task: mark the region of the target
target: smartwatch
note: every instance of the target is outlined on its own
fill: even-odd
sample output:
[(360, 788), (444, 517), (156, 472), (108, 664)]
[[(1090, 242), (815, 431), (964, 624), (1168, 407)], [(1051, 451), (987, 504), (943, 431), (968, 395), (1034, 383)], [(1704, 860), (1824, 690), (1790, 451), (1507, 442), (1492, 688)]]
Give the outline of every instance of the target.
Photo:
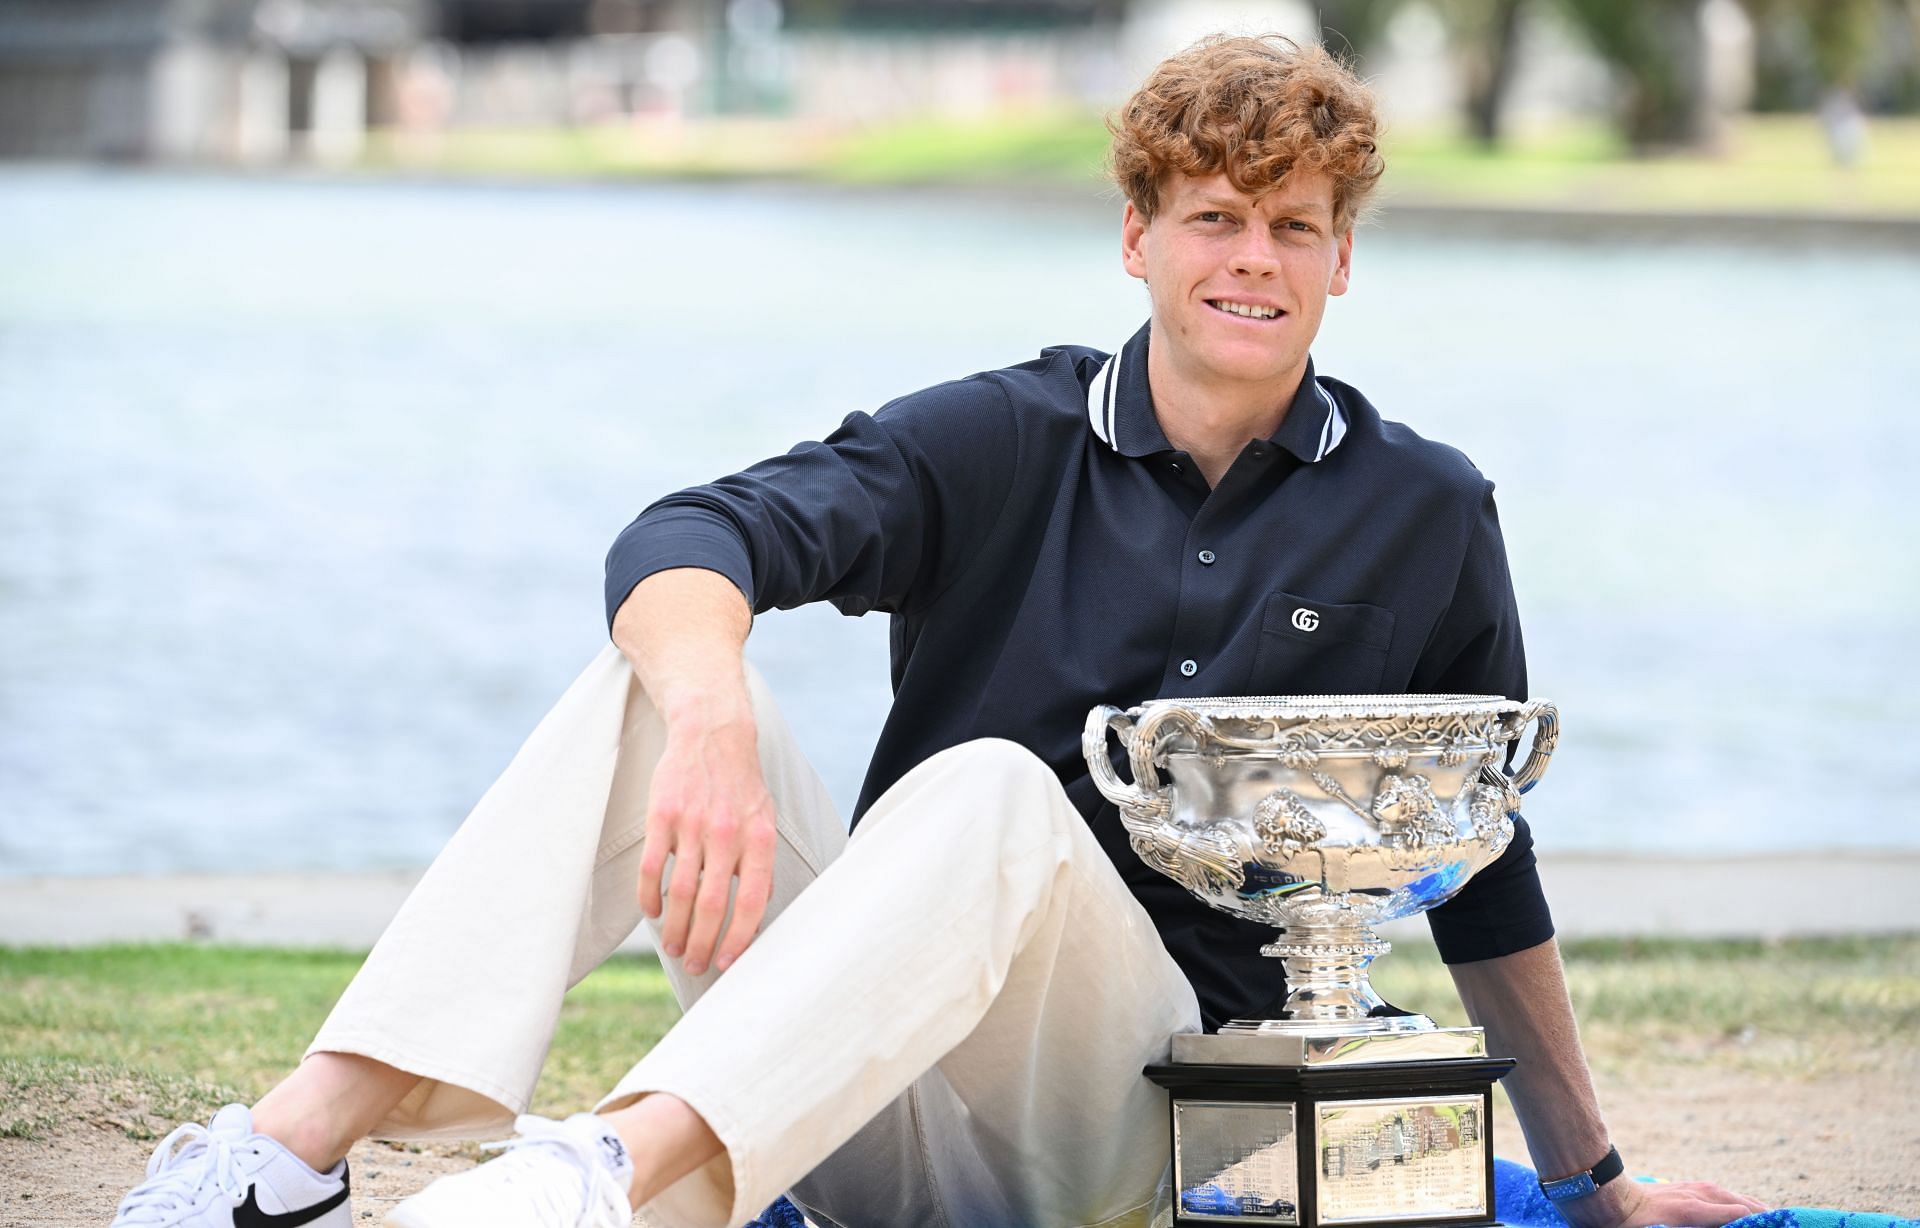
[(1618, 1177), (1624, 1172), (1624, 1164), (1616, 1148), (1610, 1146), (1605, 1157), (1588, 1170), (1565, 1177), (1539, 1183), (1546, 1198), (1556, 1203), (1568, 1201), (1592, 1194), (1601, 1186)]

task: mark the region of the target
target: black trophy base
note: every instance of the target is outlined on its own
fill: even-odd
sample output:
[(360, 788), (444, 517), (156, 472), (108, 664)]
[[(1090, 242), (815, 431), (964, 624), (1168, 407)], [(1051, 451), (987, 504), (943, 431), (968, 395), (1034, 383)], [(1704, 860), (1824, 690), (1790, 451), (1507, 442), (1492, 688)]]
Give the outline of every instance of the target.
[(1511, 1059), (1479, 1056), (1329, 1065), (1260, 1065), (1177, 1062), (1147, 1066), (1144, 1074), (1171, 1093), (1175, 1225), (1285, 1225), (1297, 1228), (1400, 1228), (1423, 1225), (1494, 1228), (1491, 1085), (1515, 1065)]

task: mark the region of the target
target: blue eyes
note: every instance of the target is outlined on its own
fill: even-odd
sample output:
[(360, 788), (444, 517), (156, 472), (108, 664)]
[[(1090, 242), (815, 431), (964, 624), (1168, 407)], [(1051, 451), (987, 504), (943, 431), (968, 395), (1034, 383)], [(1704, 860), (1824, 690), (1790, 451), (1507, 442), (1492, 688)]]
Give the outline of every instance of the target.
[[(1205, 224), (1212, 224), (1233, 220), (1220, 211), (1206, 211), (1195, 216), (1196, 221)], [(1290, 220), (1281, 224), (1287, 229), (1295, 233), (1313, 233), (1313, 226), (1306, 222), (1295, 220)]]

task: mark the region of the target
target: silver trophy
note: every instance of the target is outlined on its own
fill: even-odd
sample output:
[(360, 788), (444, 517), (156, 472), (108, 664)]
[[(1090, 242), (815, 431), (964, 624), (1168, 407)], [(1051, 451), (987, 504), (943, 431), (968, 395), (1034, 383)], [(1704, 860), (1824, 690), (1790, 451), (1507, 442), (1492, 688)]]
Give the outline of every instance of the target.
[[(1440, 1028), (1429, 1018), (1392, 1009), (1370, 986), (1367, 965), (1390, 949), (1372, 927), (1442, 904), (1509, 845), (1521, 795), (1543, 775), (1559, 732), (1556, 706), (1482, 695), (1270, 697), (1165, 700), (1132, 709), (1096, 708), (1089, 716), (1082, 747), (1097, 788), (1116, 805), (1135, 852), (1214, 908), (1278, 928), (1278, 940), (1261, 949), (1284, 965), (1286, 993), (1263, 1017), (1231, 1021), (1218, 1034), (1175, 1036), (1171, 1062), (1148, 1070), (1173, 1096), (1175, 1223), (1368, 1224), (1491, 1223), (1491, 1085), (1512, 1062), (1488, 1056), (1481, 1028)], [(1508, 747), (1534, 724), (1533, 747), (1517, 772), (1505, 770)], [(1118, 734), (1134, 779), (1123, 781), (1109, 756), (1109, 734)]]

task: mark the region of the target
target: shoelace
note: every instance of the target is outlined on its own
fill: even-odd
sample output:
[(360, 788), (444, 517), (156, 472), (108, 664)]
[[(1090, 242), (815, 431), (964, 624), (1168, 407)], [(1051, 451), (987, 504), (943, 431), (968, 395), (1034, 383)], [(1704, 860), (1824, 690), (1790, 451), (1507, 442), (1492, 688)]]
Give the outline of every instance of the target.
[(212, 1135), (205, 1126), (190, 1122), (175, 1129), (157, 1147), (147, 1163), (147, 1178), (121, 1201), (115, 1221), (115, 1226), (165, 1222), (170, 1214), (196, 1205), (199, 1193), (210, 1183), (220, 1190), (232, 1205), (238, 1206), (246, 1198), (246, 1184), (231, 1140)]
[[(505, 1152), (493, 1165), (499, 1166), (497, 1178), (524, 1191), (539, 1212), (543, 1223), (591, 1228), (627, 1228), (634, 1216), (626, 1195), (590, 1143), (560, 1122), (525, 1114), (515, 1120), (516, 1137), (483, 1145), (483, 1149)], [(540, 1164), (537, 1148), (559, 1148), (585, 1175), (583, 1188), (569, 1189), (555, 1187), (552, 1166)]]

